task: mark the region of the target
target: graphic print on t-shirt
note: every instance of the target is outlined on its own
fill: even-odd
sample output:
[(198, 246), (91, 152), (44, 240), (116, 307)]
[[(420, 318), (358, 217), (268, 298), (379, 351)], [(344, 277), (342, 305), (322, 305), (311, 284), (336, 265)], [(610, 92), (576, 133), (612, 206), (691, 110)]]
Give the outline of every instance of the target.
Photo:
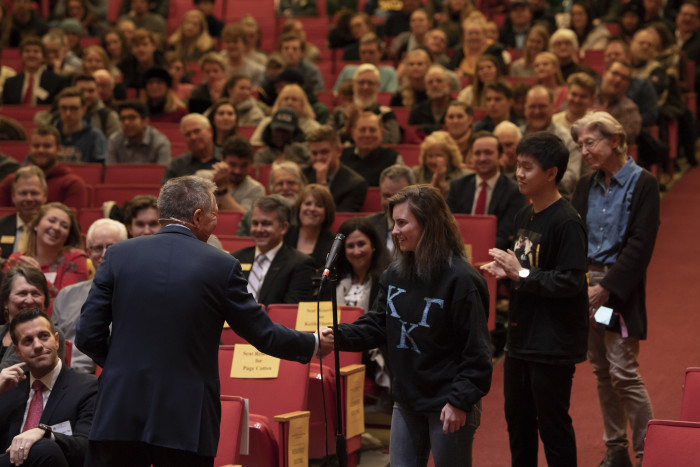
[(528, 269), (533, 267), (537, 267), (539, 263), (539, 250), (541, 238), (541, 234), (522, 228), (518, 230), (513, 250), (521, 266)]

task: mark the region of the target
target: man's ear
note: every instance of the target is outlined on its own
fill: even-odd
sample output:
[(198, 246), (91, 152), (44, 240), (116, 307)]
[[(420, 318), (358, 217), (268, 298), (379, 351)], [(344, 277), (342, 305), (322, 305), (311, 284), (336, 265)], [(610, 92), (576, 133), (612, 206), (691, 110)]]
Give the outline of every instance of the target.
[(546, 176), (548, 181), (556, 181), (556, 179), (558, 172), (558, 168), (556, 167), (551, 167), (545, 171)]

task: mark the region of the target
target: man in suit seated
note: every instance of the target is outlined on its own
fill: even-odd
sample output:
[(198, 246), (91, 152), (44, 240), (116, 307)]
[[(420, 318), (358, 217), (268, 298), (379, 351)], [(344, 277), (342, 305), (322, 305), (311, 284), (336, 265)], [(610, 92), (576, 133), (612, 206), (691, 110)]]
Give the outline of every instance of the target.
[(499, 160), (504, 151), (498, 138), (488, 132), (478, 132), (473, 137), (472, 151), (474, 156), (475, 173), (462, 177), (451, 182), (447, 202), (454, 215), (458, 213), (477, 215), (489, 214), (496, 215), (498, 219), (496, 243), (496, 247), (503, 250), (510, 248), (515, 215), (525, 203), (525, 198), (520, 194), (517, 183), (500, 172)]
[(283, 244), (283, 237), (289, 226), (292, 211), (286, 200), (281, 195), (269, 195), (254, 201), (250, 233), (256, 245), (236, 251), (232, 255), (241, 262), (241, 266), (248, 281), (248, 290), (258, 302), (267, 306), (274, 303), (297, 303), (311, 297), (312, 281), (314, 267), (312, 258), (288, 246)]
[(337, 212), (359, 212), (364, 204), (367, 192), (367, 181), (355, 171), (340, 162), (341, 148), (339, 139), (334, 129), (328, 125), (324, 125), (308, 133), (306, 137), (312, 156), (312, 165), (303, 170), (309, 183), (316, 183), (327, 186), (333, 197)]
[(394, 223), (392, 218), (388, 211), (389, 207), (389, 199), (405, 187), (415, 184), (415, 176), (413, 171), (409, 167), (399, 164), (395, 164), (383, 170), (380, 176), (379, 190), (380, 188), (382, 212), (370, 215), (368, 219), (378, 234), (380, 238), (384, 240), (390, 254), (394, 253), (394, 245), (392, 237), (392, 232)]
[[(44, 174), (47, 185), (47, 196), (46, 202), (60, 202), (77, 209), (87, 206), (87, 188), (85, 182), (69, 168), (59, 163), (58, 158), (61, 151), (61, 136), (57, 129), (50, 125), (42, 125), (34, 129), (30, 137), (30, 150), (27, 162), (40, 168)], [(14, 179), (14, 175), (9, 175), (0, 184), (0, 206), (11, 206), (11, 189)]]
[[(36, 308), (32, 308), (19, 313), (10, 324), (10, 332), (15, 350), (23, 362), (3, 369), (0, 373), (0, 419), (4, 421), (0, 426), (0, 442), (3, 452), (0, 456), (0, 466), (20, 465), (25, 466), (64, 466), (77, 467), (83, 465), (87, 447), (87, 439), (92, 423), (98, 385), (94, 376), (80, 374), (64, 365), (58, 357), (58, 334), (48, 315)], [(29, 369), (29, 377), (25, 372), (24, 365)]]
[(47, 184), (43, 173), (40, 168), (31, 165), (20, 168), (16, 173), (8, 178), (12, 178), (11, 193), (12, 204), (16, 207), (17, 212), (4, 217), (0, 221), (0, 245), (2, 258), (7, 259), (11, 253), (16, 252), (20, 237), (24, 231), (24, 226), (29, 223), (42, 205), (46, 203), (47, 195)]
[(44, 46), (40, 38), (31, 36), (23, 39), (20, 45), (20, 55), (23, 71), (5, 81), (2, 96), (3, 104), (26, 105), (49, 105), (53, 103), (55, 96), (67, 85), (66, 80), (46, 67), (45, 62), (46, 56)]
[(446, 69), (438, 65), (435, 65), (430, 67), (425, 76), (427, 99), (414, 105), (409, 116), (409, 125), (416, 125), (427, 134), (442, 129), (447, 108), (452, 99), (451, 94), (450, 83), (448, 79)]

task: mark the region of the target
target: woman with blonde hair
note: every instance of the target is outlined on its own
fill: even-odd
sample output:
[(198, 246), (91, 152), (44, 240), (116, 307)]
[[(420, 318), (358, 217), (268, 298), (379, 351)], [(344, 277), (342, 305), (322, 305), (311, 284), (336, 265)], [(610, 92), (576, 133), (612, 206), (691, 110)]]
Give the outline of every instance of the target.
[(483, 55), (477, 60), (475, 77), (474, 82), (463, 89), (458, 95), (457, 100), (464, 102), (468, 105), (478, 108), (485, 108), (485, 99), (484, 86), (489, 83), (497, 81), (502, 75), (499, 66), (498, 59), (490, 55)]
[(452, 180), (471, 173), (471, 172), (461, 167), (462, 159), (462, 155), (457, 144), (447, 131), (436, 131), (426, 137), (420, 148), (420, 165), (413, 168), (417, 184), (430, 184), (439, 190), (446, 196), (449, 189), (449, 182)]
[(542, 25), (536, 24), (528, 32), (522, 57), (516, 60), (510, 65), (509, 73), (510, 77), (527, 78), (535, 77), (534, 62), (536, 55), (547, 50), (550, 37), (548, 30)]
[(556, 55), (550, 52), (541, 52), (535, 58), (534, 62), (535, 76), (538, 84), (542, 85), (549, 90), (553, 97), (554, 107), (554, 112), (558, 112), (566, 100), (568, 92), (567, 88), (559, 66), (559, 61)]
[(473, 14), (462, 23), (463, 32), (462, 45), (456, 49), (451, 61), (449, 68), (455, 70), (458, 75), (473, 78), (476, 72), (476, 65), (478, 60), (482, 55), (487, 54), (494, 56), (498, 60), (501, 73), (505, 72), (505, 65), (510, 59), (502, 44), (494, 42), (486, 37), (486, 21), (479, 15)]
[(210, 51), (215, 50), (215, 43), (208, 30), (208, 26), (204, 14), (198, 10), (190, 10), (184, 14), (178, 27), (168, 40), (169, 49), (178, 53), (184, 62), (196, 62), (205, 54)]
[(254, 61), (263, 65), (267, 64), (267, 55), (260, 50), (261, 40), (261, 30), (259, 24), (255, 18), (250, 15), (245, 15), (239, 22), (246, 32), (246, 39), (245, 43), (246, 49), (246, 57)]
[(82, 66), (82, 73), (92, 75), (95, 71), (103, 69), (108, 71), (113, 77), (121, 77), (121, 71), (113, 63), (105, 49), (98, 45), (93, 45), (85, 48), (83, 53)]
[[(321, 125), (315, 120), (315, 113), (311, 106), (304, 90), (297, 84), (286, 84), (280, 92), (272, 108), (271, 113), (273, 115), (282, 107), (289, 107), (293, 109), (298, 118), (298, 124), (301, 130), (307, 134)], [(263, 119), (258, 125), (250, 140), (251, 144), (255, 146), (263, 145), (262, 136), (263, 132), (271, 121), (272, 117), (268, 116)]]

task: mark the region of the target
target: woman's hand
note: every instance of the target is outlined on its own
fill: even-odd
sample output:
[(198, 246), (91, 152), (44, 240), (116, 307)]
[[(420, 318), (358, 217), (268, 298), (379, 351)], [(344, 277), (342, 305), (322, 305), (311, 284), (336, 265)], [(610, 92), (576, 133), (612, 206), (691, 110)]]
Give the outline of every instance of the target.
[(41, 265), (40, 264), (36, 259), (25, 254), (22, 255), (18, 257), (17, 265), (22, 266), (32, 267), (34, 268), (41, 269)]
[(466, 412), (459, 409), (448, 403), (442, 408), (440, 419), (443, 424), (443, 433), (446, 434), (458, 431), (460, 429), (466, 424)]

